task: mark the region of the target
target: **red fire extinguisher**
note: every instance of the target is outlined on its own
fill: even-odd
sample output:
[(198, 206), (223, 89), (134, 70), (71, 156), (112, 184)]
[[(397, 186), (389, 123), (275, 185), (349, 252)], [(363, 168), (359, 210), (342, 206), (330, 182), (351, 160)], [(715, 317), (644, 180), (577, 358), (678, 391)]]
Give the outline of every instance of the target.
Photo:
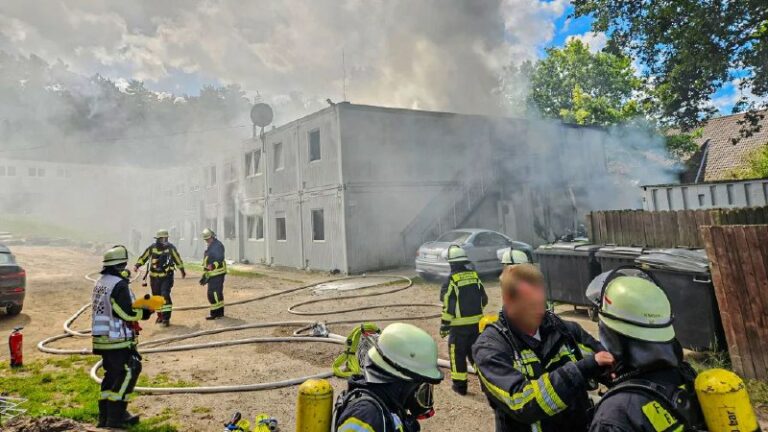
[(10, 359), (10, 363), (11, 367), (19, 367), (23, 366), (23, 354), (22, 350), (23, 344), (23, 336), (21, 332), (23, 326), (14, 328), (9, 337)]

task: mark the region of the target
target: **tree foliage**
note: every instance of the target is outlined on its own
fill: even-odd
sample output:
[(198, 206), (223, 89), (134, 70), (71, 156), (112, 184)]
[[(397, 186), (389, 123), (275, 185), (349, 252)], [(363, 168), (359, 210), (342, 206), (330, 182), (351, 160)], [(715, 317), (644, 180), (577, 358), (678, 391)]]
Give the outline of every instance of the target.
[(749, 154), (746, 159), (746, 165), (744, 168), (736, 170), (731, 173), (731, 176), (736, 179), (745, 179), (768, 178), (768, 143), (767, 143)]
[[(663, 121), (686, 130), (693, 129), (717, 111), (710, 102), (713, 94), (729, 82), (737, 80), (742, 96), (734, 107), (734, 112), (749, 109), (743, 134), (748, 135), (756, 129), (762, 116), (758, 109), (765, 107), (765, 98), (768, 94), (768, 2), (761, 0), (720, 1), (712, 0), (573, 0), (576, 16), (593, 16), (593, 31), (606, 32), (610, 38), (609, 48), (632, 56), (644, 65), (644, 73), (653, 78), (654, 89), (653, 94)], [(750, 92), (759, 99), (750, 98)]]
[[(141, 81), (129, 81), (125, 87), (99, 75), (87, 77), (72, 72), (61, 62), (50, 64), (36, 56), (13, 56), (0, 51), (0, 157), (35, 157), (34, 149), (45, 158), (81, 159), (93, 162), (132, 156), (124, 161), (145, 164), (172, 163), (195, 155), (200, 147), (213, 147), (209, 141), (222, 141), (214, 136), (200, 134), (201, 130), (221, 130), (233, 125), (248, 122), (242, 120), (247, 116), (249, 103), (240, 87), (236, 85), (202, 87), (198, 95), (176, 95), (151, 91)], [(200, 146), (190, 145), (200, 141)]]
[(545, 117), (562, 119), (567, 122), (583, 125), (613, 125), (640, 115), (642, 111), (640, 103), (633, 96), (643, 88), (643, 82), (635, 75), (629, 57), (602, 52), (591, 53), (586, 45), (575, 38), (561, 48), (547, 48), (547, 56), (532, 67), (528, 104), (536, 109)]

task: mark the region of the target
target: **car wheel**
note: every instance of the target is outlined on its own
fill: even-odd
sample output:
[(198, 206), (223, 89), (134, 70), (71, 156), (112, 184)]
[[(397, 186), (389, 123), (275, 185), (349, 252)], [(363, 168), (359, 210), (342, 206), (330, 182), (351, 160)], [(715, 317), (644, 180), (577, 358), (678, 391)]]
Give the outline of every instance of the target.
[(23, 309), (23, 305), (19, 304), (17, 305), (13, 305), (9, 306), (6, 310), (6, 314), (9, 316), (15, 316), (21, 313), (22, 309)]

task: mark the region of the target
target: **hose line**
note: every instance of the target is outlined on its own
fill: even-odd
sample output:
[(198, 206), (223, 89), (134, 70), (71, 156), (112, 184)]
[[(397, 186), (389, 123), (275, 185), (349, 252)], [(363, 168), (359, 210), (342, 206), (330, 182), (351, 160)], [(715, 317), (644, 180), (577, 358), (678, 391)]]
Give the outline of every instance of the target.
[[(313, 321), (282, 321), (249, 323), (199, 331), (186, 334), (145, 341), (138, 344), (136, 349), (142, 354), (175, 352), (260, 343), (327, 343), (344, 345), (347, 337), (326, 331), (324, 326), (357, 323), (367, 320), (355, 319), (345, 319), (320, 323)], [(385, 284), (402, 283), (392, 289), (371, 293), (366, 293), (304, 301), (291, 305), (287, 311), (292, 314), (302, 316), (322, 316), (397, 307), (442, 307), (436, 303), (387, 303), (321, 311), (303, 311), (298, 309), (303, 306), (388, 295), (403, 291), (412, 287), (414, 282), (408, 277), (400, 275), (384, 275), (391, 280), (372, 284), (356, 289), (361, 290), (380, 287)], [(221, 393), (265, 390), (297, 385), (311, 378), (328, 378), (333, 376), (333, 372), (323, 372), (318, 374), (271, 382), (233, 385), (181, 387), (136, 387), (135, 391), (147, 394)], [(63, 323), (64, 333), (46, 338), (38, 343), (37, 347), (40, 352), (57, 355), (87, 355), (92, 354), (91, 348), (72, 349), (51, 347), (52, 343), (68, 338), (84, 338), (90, 335), (91, 330), (73, 330), (72, 325), (91, 307), (90, 303), (84, 305)], [(172, 343), (221, 333), (261, 328), (277, 328), (296, 327), (292, 336), (269, 337), (254, 337), (178, 345), (167, 345)], [(323, 284), (362, 278), (353, 276), (327, 280), (226, 303), (225, 306), (237, 306), (310, 289)], [(440, 313), (411, 316), (379, 318), (374, 321), (384, 321), (417, 320), (439, 318)], [(97, 373), (102, 364), (100, 360), (90, 369), (90, 377), (99, 384), (101, 380)], [(173, 312), (206, 309), (209, 305), (172, 307)], [(95, 282), (97, 273), (85, 274), (85, 279)], [(442, 367), (451, 367), (447, 360), (439, 359), (438, 364)], [(318, 327), (322, 330), (318, 333), (313, 331)], [(131, 281), (138, 279), (138, 274)]]

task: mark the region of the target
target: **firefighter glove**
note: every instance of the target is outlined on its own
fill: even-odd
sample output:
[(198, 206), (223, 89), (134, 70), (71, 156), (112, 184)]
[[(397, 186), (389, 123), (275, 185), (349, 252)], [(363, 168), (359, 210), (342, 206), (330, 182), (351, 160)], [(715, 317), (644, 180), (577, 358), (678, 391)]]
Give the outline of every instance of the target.
[(450, 324), (448, 321), (442, 320), (444, 321), (441, 321), (440, 329), (439, 331), (441, 338), (445, 338), (449, 334), (450, 330)]

